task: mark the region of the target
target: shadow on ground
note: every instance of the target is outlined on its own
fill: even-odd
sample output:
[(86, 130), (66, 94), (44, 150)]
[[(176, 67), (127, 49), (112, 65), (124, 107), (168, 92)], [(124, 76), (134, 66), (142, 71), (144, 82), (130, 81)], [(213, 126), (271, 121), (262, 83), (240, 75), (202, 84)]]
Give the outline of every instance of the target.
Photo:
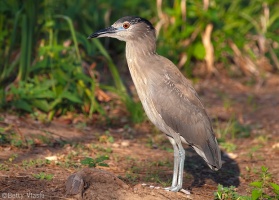
[(232, 159), (227, 156), (223, 156), (227, 154), (223, 152), (222, 153), (222, 159), (223, 163), (222, 168), (218, 171), (214, 171), (210, 169), (202, 158), (198, 155), (191, 148), (187, 148), (189, 149), (186, 149), (186, 154), (184, 170), (187, 174), (191, 174), (194, 180), (191, 183), (191, 185), (186, 185), (190, 188), (189, 189), (197, 187), (200, 187), (204, 185), (208, 179), (218, 184), (222, 184), (224, 186), (235, 186), (235, 187), (239, 186), (240, 182), (239, 178), (240, 172), (239, 166), (238, 165), (235, 160)]

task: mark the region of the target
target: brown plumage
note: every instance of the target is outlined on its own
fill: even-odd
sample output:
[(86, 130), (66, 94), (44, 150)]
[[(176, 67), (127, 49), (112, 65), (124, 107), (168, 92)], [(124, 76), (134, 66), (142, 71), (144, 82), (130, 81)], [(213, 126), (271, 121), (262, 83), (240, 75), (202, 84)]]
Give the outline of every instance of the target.
[(161, 56), (156, 53), (156, 41), (155, 30), (150, 22), (142, 18), (129, 16), (122, 18), (115, 22), (112, 26), (92, 34), (88, 38), (101, 37), (112, 37), (126, 42), (126, 56), (130, 72), (138, 94), (147, 115), (153, 124), (167, 135), (174, 148), (174, 169), (172, 186), (166, 189), (172, 191), (179, 191), (182, 187), (183, 171), (184, 165), (185, 151), (182, 146), (182, 142), (188, 144), (204, 159), (211, 169), (216, 170), (221, 169), (221, 159), (220, 150), (209, 118), (196, 92), (189, 81), (185, 78), (179, 70), (171, 61), (166, 58)]

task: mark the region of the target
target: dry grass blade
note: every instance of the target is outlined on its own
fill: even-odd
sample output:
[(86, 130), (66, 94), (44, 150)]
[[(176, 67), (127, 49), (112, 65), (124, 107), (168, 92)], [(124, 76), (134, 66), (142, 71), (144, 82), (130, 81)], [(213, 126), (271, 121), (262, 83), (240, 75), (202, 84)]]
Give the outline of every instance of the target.
[(206, 51), (205, 59), (206, 63), (207, 71), (208, 75), (210, 75), (217, 71), (216, 70), (214, 67), (214, 49), (211, 40), (211, 34), (213, 29), (213, 25), (212, 24), (208, 24), (206, 27), (205, 31), (202, 35), (202, 40), (204, 47)]
[(274, 64), (279, 71), (279, 61), (272, 47), (270, 46), (272, 45), (267, 44), (268, 46), (268, 50), (274, 63)]
[(243, 55), (239, 49), (236, 44), (231, 41), (229, 41), (229, 44), (235, 55), (234, 55), (233, 59), (237, 66), (239, 66), (242, 72), (247, 76), (252, 76), (250, 75), (258, 76), (259, 74), (259, 72), (256, 66), (248, 56)]

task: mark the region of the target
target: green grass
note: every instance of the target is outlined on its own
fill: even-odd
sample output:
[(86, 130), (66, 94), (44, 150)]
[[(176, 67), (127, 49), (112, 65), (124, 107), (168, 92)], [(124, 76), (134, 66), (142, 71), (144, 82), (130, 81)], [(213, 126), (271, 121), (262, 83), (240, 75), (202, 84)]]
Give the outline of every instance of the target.
[(22, 167), (26, 168), (26, 169), (34, 167), (42, 167), (50, 164), (50, 161), (46, 159), (32, 159), (30, 160), (26, 160), (22, 161)]
[[(1, 127), (0, 128), (0, 144), (3, 145), (10, 145), (13, 147), (25, 149), (23, 148), (32, 148), (37, 144), (42, 145), (40, 144), (45, 144), (49, 146), (51, 146), (57, 141), (54, 141), (52, 134), (46, 131), (45, 130), (43, 134), (34, 134), (26, 136), (21, 133), (21, 131), (15, 126), (11, 125), (5, 128)], [(61, 144), (62, 146), (62, 141)]]
[(112, 153), (112, 149), (109, 147), (105, 148), (100, 145), (92, 144), (92, 148), (98, 151), (104, 152), (105, 153), (110, 153), (108, 154)]
[(216, 123), (217, 129), (217, 134), (221, 136), (222, 138), (229, 137), (230, 139), (241, 138), (246, 138), (250, 137), (251, 127), (248, 125), (241, 124), (233, 115), (229, 120), (224, 128), (220, 128), (220, 126), (218, 122)]
[(218, 139), (220, 146), (226, 150), (226, 151), (231, 152), (235, 150), (236, 150), (237, 146), (232, 142), (227, 141), (230, 140), (232, 140), (240, 138), (249, 138), (251, 133), (252, 129), (249, 125), (244, 125), (238, 122), (238, 121), (235, 117), (231, 117), (231, 119), (227, 122), (225, 126), (224, 126), (217, 121), (215, 125), (216, 126), (215, 130), (218, 137)]
[(216, 191), (214, 194), (215, 198), (213, 199), (218, 200), (249, 200), (251, 199), (247, 196), (242, 196), (238, 194), (235, 187), (234, 186), (226, 187), (223, 186), (219, 184), (218, 187), (217, 193)]
[(224, 142), (220, 142), (220, 145), (222, 148), (223, 149), (227, 152), (232, 152), (236, 150), (237, 148), (237, 147), (234, 143), (230, 142), (222, 141)]
[(52, 180), (54, 176), (53, 174), (47, 174), (43, 172), (41, 172), (37, 174), (33, 174), (33, 177), (37, 179), (44, 180)]
[(162, 179), (158, 171), (153, 171), (155, 172), (151, 172), (147, 173), (143, 179), (145, 182), (149, 182), (156, 183), (162, 185), (162, 187), (166, 187), (171, 185), (171, 181), (172, 181), (171, 179), (167, 180), (168, 181)]
[(254, 159), (255, 154), (254, 156), (255, 152), (256, 152), (260, 150), (263, 146), (259, 144), (257, 145), (253, 145), (255, 146), (250, 147), (250, 149), (248, 149), (248, 153), (247, 154), (250, 159)]
[(94, 168), (98, 166), (109, 167), (109, 165), (103, 161), (108, 160), (109, 160), (109, 157), (107, 156), (99, 156), (95, 158), (96, 159), (90, 158), (88, 157), (82, 160), (81, 159), (81, 164), (83, 165), (87, 165), (89, 167), (94, 167)]
[(250, 188), (250, 193), (248, 196), (244, 196), (238, 193), (236, 188), (233, 186), (227, 187), (221, 186), (223, 185), (218, 185), (218, 189), (214, 194), (215, 198), (213, 199), (218, 200), (232, 200), (230, 199), (239, 200), (262, 200), (267, 199), (274, 200), (279, 198), (279, 185), (272, 181), (272, 175), (268, 172), (268, 168), (263, 166), (261, 169), (260, 173), (258, 174), (259, 178), (249, 184)]
[(99, 138), (99, 142), (104, 143), (114, 143), (114, 138), (110, 133), (109, 131), (106, 131), (105, 134), (101, 135)]
[(139, 175), (135, 173), (127, 172), (125, 173), (125, 177), (121, 177), (121, 175), (119, 178), (129, 182), (132, 184), (136, 184), (139, 179)]
[(0, 170), (3, 171), (9, 171), (9, 166), (5, 164), (0, 164)]

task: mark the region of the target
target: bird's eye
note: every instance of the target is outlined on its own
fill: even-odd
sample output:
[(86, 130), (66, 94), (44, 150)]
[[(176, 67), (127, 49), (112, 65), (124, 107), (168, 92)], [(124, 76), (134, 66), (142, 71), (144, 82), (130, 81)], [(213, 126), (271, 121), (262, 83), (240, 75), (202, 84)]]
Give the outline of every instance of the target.
[(130, 27), (130, 23), (128, 22), (124, 22), (123, 24), (123, 28), (126, 29), (128, 29)]

